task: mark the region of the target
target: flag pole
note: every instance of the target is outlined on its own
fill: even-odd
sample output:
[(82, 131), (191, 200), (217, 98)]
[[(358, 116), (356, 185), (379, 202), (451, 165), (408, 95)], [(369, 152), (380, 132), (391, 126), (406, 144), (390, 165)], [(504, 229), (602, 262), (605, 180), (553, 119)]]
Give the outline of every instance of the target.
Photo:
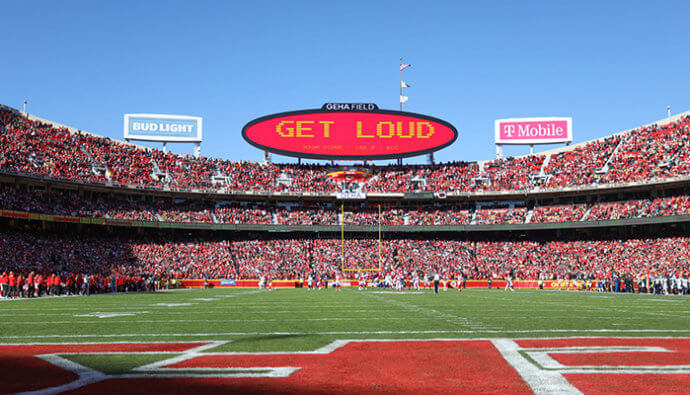
[(400, 90), (399, 96), (399, 100), (400, 104), (399, 105), (400, 111), (402, 111), (402, 71), (402, 62), (403, 58), (401, 56), (400, 61), (400, 68), (399, 66), (400, 72), (400, 81), (399, 86), (400, 84), (399, 92)]

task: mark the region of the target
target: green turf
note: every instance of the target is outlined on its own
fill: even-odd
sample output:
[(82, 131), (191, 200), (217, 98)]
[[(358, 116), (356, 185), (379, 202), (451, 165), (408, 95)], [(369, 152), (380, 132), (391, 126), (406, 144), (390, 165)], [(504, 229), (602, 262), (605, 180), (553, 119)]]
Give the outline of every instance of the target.
[(451, 290), (435, 295), (428, 291), (412, 294), (378, 293), (374, 290), (360, 291), (349, 289), (342, 291), (277, 290), (273, 291), (243, 289), (239, 290), (214, 289), (169, 291), (150, 294), (120, 294), (4, 301), (0, 302), (0, 343), (36, 343), (122, 341), (168, 341), (221, 340), (232, 341), (213, 349), (213, 351), (274, 351), (311, 350), (323, 346), (336, 339), (397, 338), (457, 338), (502, 337), (518, 338), (588, 336), (661, 336), (690, 337), (690, 297), (523, 290), (508, 293), (497, 290)]
[(79, 354), (75, 355), (62, 355), (61, 357), (77, 363), (81, 365), (103, 373), (112, 375), (130, 373), (132, 369), (152, 363), (170, 358), (176, 355), (166, 354), (146, 354), (142, 355), (132, 354)]

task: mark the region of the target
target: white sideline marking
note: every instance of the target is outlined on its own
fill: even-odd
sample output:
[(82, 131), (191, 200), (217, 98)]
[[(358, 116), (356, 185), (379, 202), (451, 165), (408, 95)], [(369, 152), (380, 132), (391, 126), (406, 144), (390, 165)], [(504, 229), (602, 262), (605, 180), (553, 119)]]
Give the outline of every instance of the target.
[(682, 300), (679, 300), (665, 299), (650, 299), (648, 300), (663, 302), (671, 302), (676, 303), (681, 302), (681, 303), (686, 301)]
[(218, 298), (194, 298), (190, 300), (201, 301), (206, 301), (204, 302), (213, 301), (222, 300)]
[[(428, 318), (420, 317), (365, 317), (341, 318), (306, 318), (284, 319), (231, 319), (223, 320), (213, 319), (214, 323), (223, 322), (277, 322), (332, 321), (369, 321), (371, 320), (380, 321), (419, 320), (428, 320)], [(138, 319), (127, 321), (119, 320), (97, 321), (62, 321), (38, 322), (36, 321), (12, 322), (12, 324), (25, 325), (67, 324), (101, 324), (105, 323), (109, 324), (116, 323), (161, 323), (202, 322), (207, 323), (208, 319), (190, 320), (143, 320)], [(97, 315), (93, 317), (107, 318), (112, 316), (108, 313), (103, 313), (103, 316)], [(93, 315), (75, 315), (75, 317), (90, 317)], [(135, 315), (133, 314), (119, 314), (122, 315)]]
[[(249, 312), (253, 314), (283, 314), (306, 313), (313, 313), (316, 311), (325, 311), (337, 313), (380, 313), (388, 311), (386, 310), (344, 310), (322, 309), (296, 310), (275, 310), (273, 311), (267, 310), (247, 311), (245, 308), (244, 312)], [(186, 310), (184, 311), (170, 311), (166, 309), (158, 309), (157, 312), (165, 312), (165, 314), (198, 315), (215, 315), (215, 312)], [(0, 314), (0, 317), (5, 316), (9, 317), (26, 316), (66, 316), (71, 314), (74, 312), (66, 312), (64, 313), (50, 313), (6, 314)], [(233, 309), (224, 309), (227, 311), (231, 311)], [(572, 318), (572, 316), (568, 316), (567, 318)], [(205, 306), (204, 309), (208, 309)]]
[(236, 293), (235, 294), (223, 295), (216, 295), (216, 297), (229, 298), (237, 297), (238, 296), (254, 294), (264, 292), (266, 292), (266, 290), (260, 289), (256, 290), (249, 291)]
[(487, 333), (506, 334), (512, 333), (521, 334), (546, 333), (592, 333), (596, 334), (605, 333), (690, 333), (690, 329), (678, 329), (674, 330), (662, 329), (591, 329), (587, 330), (571, 329), (545, 329), (541, 330), (428, 330), (406, 331), (341, 331), (319, 332), (230, 332), (208, 333), (166, 333), (143, 334), (138, 333), (116, 334), (81, 334), (59, 335), (22, 335), (0, 336), (0, 339), (48, 338), (89, 338), (100, 337), (104, 338), (133, 337), (192, 337), (196, 336), (200, 337), (215, 336), (259, 336), (282, 335), (286, 336), (305, 335), (362, 335), (373, 334), (377, 335), (384, 334), (483, 334)]
[(407, 294), (421, 295), (428, 294), (428, 292), (416, 291), (373, 291), (369, 293), (378, 294), (389, 294), (402, 295), (402, 294), (409, 295)]
[[(428, 318), (412, 316), (410, 317), (372, 317), (365, 316), (361, 317), (335, 317), (313, 318), (258, 319), (213, 319), (213, 322), (293, 322), (312, 321), (316, 322), (321, 321), (398, 321), (403, 320), (420, 321), (428, 320)], [(114, 323), (181, 323), (208, 322), (208, 319), (202, 318), (201, 319), (179, 320), (170, 319), (166, 320), (119, 320), (97, 321), (82, 321), (78, 320), (66, 321), (12, 321), (11, 324), (16, 325), (40, 325), (63, 324), (91, 324)], [(122, 316), (132, 316), (136, 314), (102, 313), (93, 313), (91, 314), (73, 315), (73, 317), (91, 317), (106, 318)], [(564, 317), (552, 316), (545, 317), (537, 316), (525, 317), (518, 319), (547, 319), (572, 318), (572, 316), (562, 316)], [(587, 318), (595, 318), (605, 320), (638, 320), (638, 318), (622, 317), (624, 318), (612, 317), (590, 317)], [(497, 330), (497, 327), (484, 326), (480, 324), (468, 324), (466, 325), (473, 329), (488, 329)], [(643, 323), (610, 323), (614, 326), (628, 326), (643, 325)], [(495, 317), (483, 317), (486, 319), (492, 319), (515, 318), (510, 316), (501, 317), (497, 316)], [(634, 328), (630, 331), (636, 331)]]
[(152, 306), (171, 307), (187, 306), (190, 306), (198, 304), (196, 303), (157, 303), (155, 304), (150, 305)]
[[(150, 313), (147, 311), (140, 311), (138, 312), (109, 312), (111, 313), (103, 312), (96, 312), (84, 314), (77, 314), (73, 317), (90, 317), (107, 318), (125, 316), (134, 316), (138, 314), (143, 314)], [(68, 321), (64, 323), (71, 322), (69, 323), (80, 322), (78, 321)], [(53, 324), (58, 322), (49, 322), (49, 324)], [(45, 324), (45, 322), (41, 322), (40, 324)], [(93, 322), (99, 322), (98, 320)], [(113, 322), (118, 322), (117, 320)]]

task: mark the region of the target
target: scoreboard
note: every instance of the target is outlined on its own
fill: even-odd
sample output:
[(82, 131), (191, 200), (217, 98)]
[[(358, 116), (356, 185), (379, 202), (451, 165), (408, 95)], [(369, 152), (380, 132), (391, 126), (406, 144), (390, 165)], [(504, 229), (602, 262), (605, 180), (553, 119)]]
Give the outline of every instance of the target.
[(421, 155), (439, 150), (453, 143), (458, 135), (456, 128), (448, 122), (430, 116), (400, 111), (380, 110), (372, 104), (327, 103), (320, 109), (315, 109), (287, 112), (265, 116), (247, 123), (241, 131), (245, 140), (257, 148), (281, 155), (318, 159), (359, 160), (390, 159)]

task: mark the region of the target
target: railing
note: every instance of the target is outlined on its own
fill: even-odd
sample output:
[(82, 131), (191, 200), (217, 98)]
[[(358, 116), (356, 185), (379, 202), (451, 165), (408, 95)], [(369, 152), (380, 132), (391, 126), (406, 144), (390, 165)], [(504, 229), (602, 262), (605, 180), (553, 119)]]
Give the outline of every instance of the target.
[[(81, 180), (66, 179), (50, 176), (45, 176), (17, 171), (12, 169), (0, 169), (0, 175), (14, 176), (37, 180), (50, 181), (67, 184), (97, 187), (105, 187), (157, 192), (169, 192), (199, 194), (212, 194), (220, 196), (295, 197), (336, 197), (336, 191), (323, 191), (319, 192), (311, 191), (296, 192), (292, 191), (238, 190), (232, 190), (212, 188), (184, 188), (167, 186), (120, 184), (116, 182), (104, 183)], [(650, 187), (673, 183), (690, 183), (690, 175), (666, 178), (654, 178), (644, 181), (621, 183), (591, 184), (582, 186), (542, 188), (531, 188), (497, 191), (458, 191), (454, 192), (442, 191), (424, 191), (432, 200), (434, 192), (445, 192), (447, 198), (489, 198), (493, 197), (505, 199), (510, 197), (522, 199), (528, 196), (537, 197), (541, 195), (556, 194), (583, 194), (643, 187)], [(402, 192), (368, 192), (367, 197), (384, 198), (403, 198), (406, 194)]]
[[(0, 210), (0, 217), (24, 220), (106, 226), (151, 228), (166, 229), (228, 231), (278, 231), (307, 232), (311, 233), (320, 232), (340, 232), (340, 225), (288, 225), (266, 224), (235, 224), (213, 223), (148, 221), (119, 219), (80, 217), (62, 215), (31, 213), (11, 210)], [(437, 225), (382, 225), (381, 230), (385, 232), (398, 232), (402, 233), (417, 232), (480, 232), (513, 231), (553, 230), (566, 229), (586, 229), (667, 224), (690, 223), (690, 215), (673, 215), (654, 217), (618, 219), (619, 220), (591, 220), (568, 222), (505, 224)], [(347, 225), (347, 232), (371, 233), (378, 232), (378, 225)]]

